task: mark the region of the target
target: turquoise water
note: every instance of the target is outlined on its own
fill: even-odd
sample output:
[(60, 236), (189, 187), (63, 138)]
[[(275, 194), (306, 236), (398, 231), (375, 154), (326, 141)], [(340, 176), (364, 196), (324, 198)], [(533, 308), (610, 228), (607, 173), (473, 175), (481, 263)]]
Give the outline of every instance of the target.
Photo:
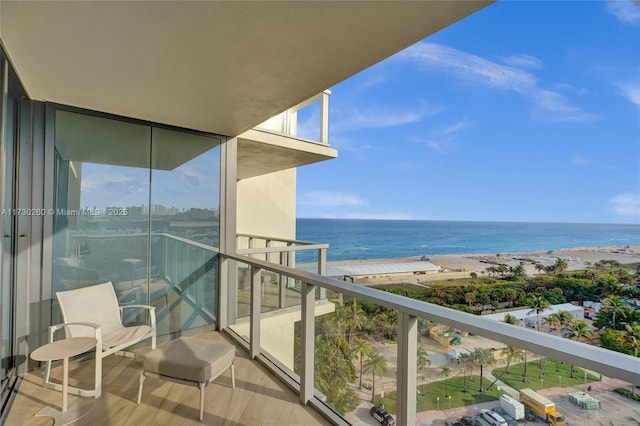
[[(481, 253), (496, 253), (551, 250), (565, 248), (640, 245), (640, 225), (609, 224), (559, 223), (479, 222), (445, 221), (383, 220), (314, 219), (301, 218), (297, 220), (297, 239), (329, 244), (328, 261), (406, 257), (440, 254)], [(296, 256), (299, 261), (314, 261), (315, 253), (301, 253)]]

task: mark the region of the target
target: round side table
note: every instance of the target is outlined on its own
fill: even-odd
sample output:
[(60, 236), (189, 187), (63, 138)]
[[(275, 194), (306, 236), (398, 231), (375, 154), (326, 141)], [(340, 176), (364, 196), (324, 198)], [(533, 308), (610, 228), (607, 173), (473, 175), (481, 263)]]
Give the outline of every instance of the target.
[(46, 416), (53, 417), (55, 426), (63, 426), (71, 423), (88, 414), (96, 405), (95, 399), (91, 398), (83, 398), (72, 396), (70, 402), (68, 395), (68, 378), (69, 358), (73, 356), (81, 354), (95, 348), (97, 340), (91, 337), (76, 337), (56, 341), (42, 346), (33, 351), (30, 356), (33, 360), (45, 362), (59, 360), (63, 360), (62, 395), (62, 401), (48, 406), (37, 412), (34, 416)]

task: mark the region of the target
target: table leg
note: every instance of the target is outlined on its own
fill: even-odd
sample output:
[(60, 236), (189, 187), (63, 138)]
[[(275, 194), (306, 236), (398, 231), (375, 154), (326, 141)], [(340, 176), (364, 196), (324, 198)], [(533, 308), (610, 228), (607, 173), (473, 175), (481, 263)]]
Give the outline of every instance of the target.
[(69, 357), (62, 358), (63, 364), (62, 391), (62, 401), (48, 406), (35, 413), (35, 416), (48, 416), (54, 418), (54, 426), (64, 426), (74, 422), (92, 411), (96, 404), (95, 399), (89, 398), (73, 397), (69, 398), (68, 393), (69, 371)]
[(68, 379), (69, 357), (65, 357), (63, 360), (63, 367), (62, 390), (62, 413), (66, 412), (68, 408)]

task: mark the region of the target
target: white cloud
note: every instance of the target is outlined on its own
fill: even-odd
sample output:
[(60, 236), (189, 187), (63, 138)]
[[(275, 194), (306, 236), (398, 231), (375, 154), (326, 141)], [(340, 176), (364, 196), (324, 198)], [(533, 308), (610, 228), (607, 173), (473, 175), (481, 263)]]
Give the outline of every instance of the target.
[(469, 122), (463, 121), (459, 121), (444, 129), (442, 132), (443, 135), (451, 135), (456, 133), (470, 126)]
[(570, 163), (579, 166), (583, 166), (591, 164), (590, 160), (585, 157), (581, 155), (575, 155), (570, 158)]
[(537, 58), (529, 55), (523, 54), (517, 54), (506, 57), (502, 56), (498, 57), (506, 64), (510, 66), (518, 68), (541, 69), (543, 68), (543, 62)]
[(374, 87), (387, 81), (388, 77), (384, 75), (380, 74), (379, 75), (375, 75), (362, 82), (355, 87), (354, 91), (363, 91), (372, 87)]
[(434, 152), (441, 153), (445, 151), (447, 145), (444, 141), (429, 137), (425, 138), (419, 137), (414, 137), (409, 139), (411, 141), (425, 146)]
[(534, 76), (528, 73), (511, 67), (500, 65), (468, 53), (442, 45), (433, 43), (421, 42), (405, 50), (400, 56), (419, 60), (424, 63), (450, 69), (456, 73), (459, 77), (482, 83), (491, 87), (506, 90), (512, 90), (520, 93), (527, 88), (535, 86), (536, 80)]
[(368, 203), (357, 195), (340, 192), (324, 191), (312, 191), (302, 194), (299, 198), (300, 205), (309, 206), (332, 207), (355, 206), (366, 206)]
[(352, 131), (357, 129), (374, 128), (382, 128), (393, 127), (418, 122), (425, 118), (435, 115), (440, 112), (443, 108), (432, 108), (423, 103), (419, 107), (402, 111), (397, 109), (377, 108), (372, 108), (365, 111), (360, 110), (342, 111), (336, 112), (332, 127), (333, 132), (341, 132)]
[(424, 137), (420, 136), (413, 137), (408, 140), (425, 146), (432, 151), (439, 153), (445, 152), (452, 145), (457, 133), (469, 127), (471, 124), (463, 119), (440, 130), (430, 131), (428, 136)]
[(532, 91), (531, 96), (536, 105), (535, 116), (551, 121), (592, 121), (598, 117), (593, 114), (584, 112), (579, 108), (569, 104), (563, 96), (555, 92), (541, 89)]
[(620, 83), (616, 86), (618, 86), (620, 90), (620, 94), (625, 98), (636, 105), (640, 106), (640, 86), (636, 83), (634, 84)]
[(564, 83), (557, 83), (553, 86), (559, 89), (573, 93), (581, 96), (587, 94), (587, 92), (586, 88), (582, 87), (576, 87), (576, 86)]
[(640, 22), (640, 2), (638, 1), (619, 0), (613, 1), (610, 0), (607, 5), (607, 11), (616, 17), (622, 24), (634, 25)]
[(635, 218), (640, 220), (640, 193), (627, 193), (625, 194), (620, 194), (613, 197), (609, 200), (609, 202), (614, 212), (618, 215), (624, 217)]
[(568, 100), (561, 94), (541, 88), (536, 77), (530, 72), (513, 67), (502, 65), (468, 53), (442, 45), (431, 43), (421, 42), (401, 52), (400, 57), (416, 60), (426, 65), (447, 69), (460, 78), (471, 84), (478, 84), (501, 90), (515, 92), (528, 99), (536, 106), (535, 116), (544, 120), (557, 121), (587, 121), (598, 118), (594, 115), (583, 111), (579, 108), (570, 104)]

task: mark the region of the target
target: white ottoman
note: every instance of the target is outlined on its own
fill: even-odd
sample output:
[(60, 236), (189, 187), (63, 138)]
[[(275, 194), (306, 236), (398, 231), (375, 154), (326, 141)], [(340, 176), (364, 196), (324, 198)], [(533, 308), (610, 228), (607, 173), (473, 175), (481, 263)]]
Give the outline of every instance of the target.
[(183, 384), (195, 386), (200, 388), (199, 419), (203, 420), (204, 390), (206, 385), (214, 380), (229, 367), (231, 372), (232, 387), (235, 388), (234, 362), (235, 354), (235, 349), (233, 345), (195, 338), (182, 337), (166, 343), (145, 354), (140, 379), (137, 403), (140, 403), (142, 394), (143, 384), (145, 377), (152, 377)]

